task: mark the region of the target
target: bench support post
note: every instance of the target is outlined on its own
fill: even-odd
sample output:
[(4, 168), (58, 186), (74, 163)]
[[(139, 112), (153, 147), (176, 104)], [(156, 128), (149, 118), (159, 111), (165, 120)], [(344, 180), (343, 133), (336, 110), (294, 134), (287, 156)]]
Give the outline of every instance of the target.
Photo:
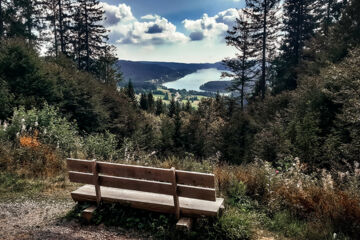
[(180, 219), (180, 210), (179, 201), (177, 185), (176, 172), (175, 168), (173, 167), (171, 168), (173, 175), (173, 179), (172, 183), (174, 192), (173, 194), (174, 204), (174, 208), (176, 219)]
[(94, 158), (93, 162), (92, 169), (94, 179), (94, 183), (93, 183), (95, 187), (96, 196), (96, 200), (98, 206), (99, 205), (101, 201), (101, 194), (99, 182), (98, 169), (96, 160)]

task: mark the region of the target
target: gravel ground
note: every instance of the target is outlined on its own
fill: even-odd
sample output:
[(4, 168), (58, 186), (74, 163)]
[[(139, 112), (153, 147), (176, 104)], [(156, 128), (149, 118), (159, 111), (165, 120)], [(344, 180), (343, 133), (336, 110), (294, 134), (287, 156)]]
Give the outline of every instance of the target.
[(42, 240), (46, 239), (57, 240), (57, 239), (64, 240), (77, 239), (75, 240), (102, 239), (112, 239), (116, 240), (129, 239), (139, 239), (128, 236), (125, 231), (120, 228), (108, 228), (102, 225), (97, 226), (87, 225), (82, 225), (73, 220), (74, 221), (67, 221), (63, 218), (69, 210), (70, 211), (75, 204), (71, 199), (54, 200), (48, 199), (43, 200), (29, 199), (23, 198), (25, 199), (18, 199), (14, 201), (8, 200), (0, 203), (0, 240), (40, 239)]

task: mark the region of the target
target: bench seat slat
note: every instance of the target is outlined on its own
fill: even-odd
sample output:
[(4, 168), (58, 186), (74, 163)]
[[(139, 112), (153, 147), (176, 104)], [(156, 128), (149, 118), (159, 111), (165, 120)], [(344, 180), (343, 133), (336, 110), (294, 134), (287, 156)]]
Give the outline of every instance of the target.
[[(126, 205), (130, 207), (164, 213), (173, 213), (174, 205), (172, 196), (168, 195), (159, 194), (129, 190), (106, 187), (101, 187), (102, 197), (102, 201), (110, 203), (117, 202)], [(190, 217), (201, 216), (216, 216), (219, 212), (221, 206), (222, 206), (224, 199), (218, 198), (213, 202), (206, 201), (202, 200), (179, 197), (181, 215)], [(85, 201), (96, 202), (95, 190), (93, 185), (85, 185), (70, 193), (74, 201)]]

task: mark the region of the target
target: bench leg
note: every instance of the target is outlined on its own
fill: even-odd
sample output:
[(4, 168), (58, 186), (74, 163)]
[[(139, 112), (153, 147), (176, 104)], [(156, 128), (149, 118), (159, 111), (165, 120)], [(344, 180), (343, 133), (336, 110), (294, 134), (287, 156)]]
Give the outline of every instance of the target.
[(193, 222), (194, 221), (190, 218), (180, 218), (176, 225), (176, 229), (184, 231), (189, 231), (191, 229)]
[(91, 206), (89, 207), (84, 210), (83, 210), (81, 215), (83, 219), (84, 219), (88, 222), (90, 222), (93, 216), (93, 215), (97, 208), (96, 206)]

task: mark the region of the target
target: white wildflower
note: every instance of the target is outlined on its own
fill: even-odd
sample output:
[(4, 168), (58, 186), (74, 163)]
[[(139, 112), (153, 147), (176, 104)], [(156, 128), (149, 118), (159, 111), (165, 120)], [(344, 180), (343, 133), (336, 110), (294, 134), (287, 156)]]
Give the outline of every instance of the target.
[(35, 124), (35, 128), (36, 127), (39, 125), (37, 121), (36, 120), (34, 126)]

